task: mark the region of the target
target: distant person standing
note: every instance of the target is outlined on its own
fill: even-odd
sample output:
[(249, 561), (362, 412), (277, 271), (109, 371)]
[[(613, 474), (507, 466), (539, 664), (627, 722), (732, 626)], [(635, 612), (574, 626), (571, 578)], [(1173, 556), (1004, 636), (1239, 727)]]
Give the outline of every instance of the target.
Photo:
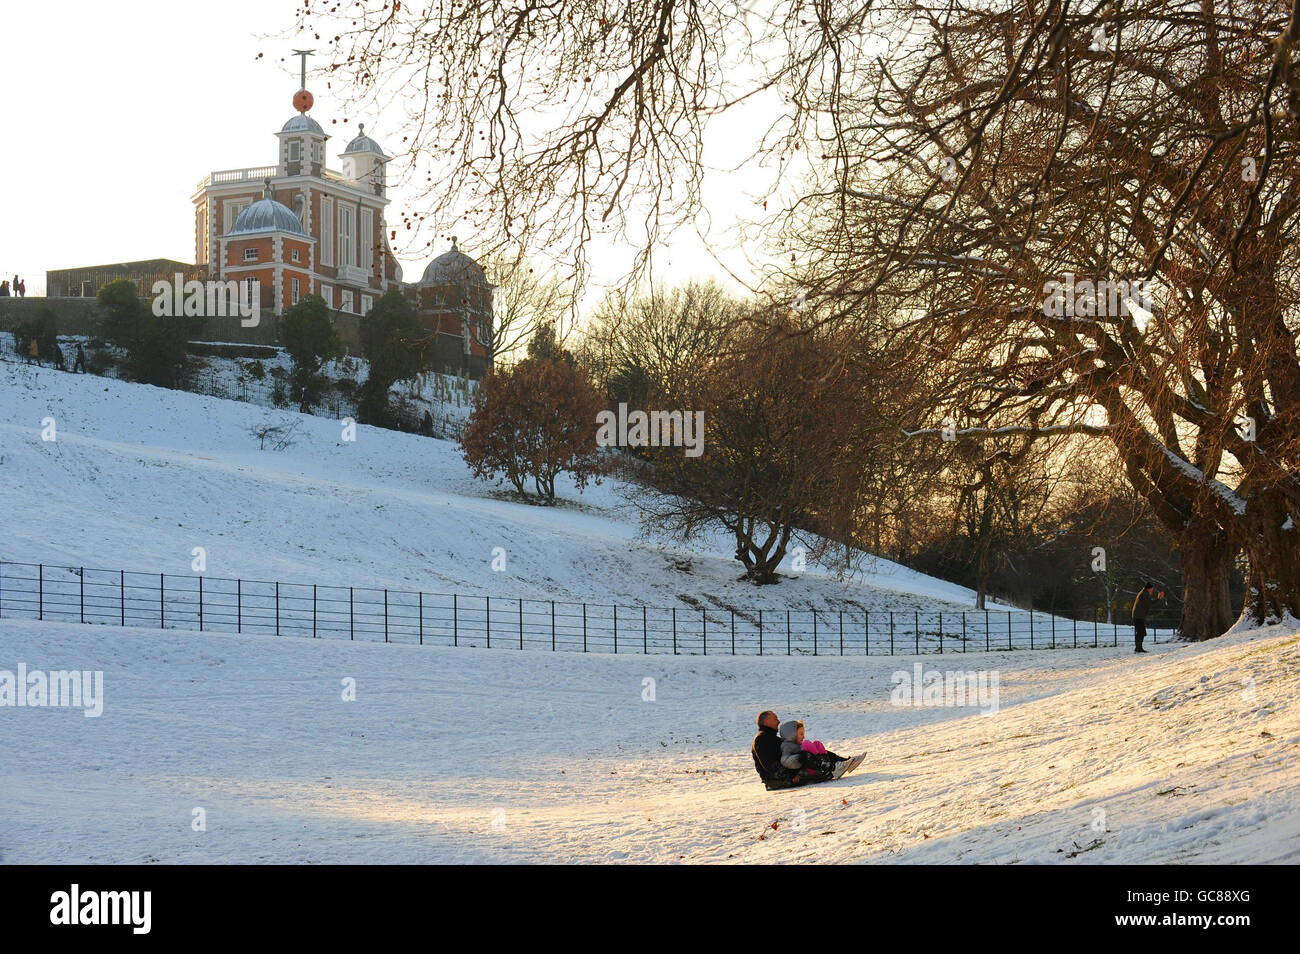
[(74, 364), (73, 373), (86, 373), (85, 354), (84, 349), (82, 344), (78, 342), (75, 362)]
[(35, 361), (41, 367), (40, 360), (39, 343), (37, 338), (34, 335), (30, 340), (27, 355), (27, 359), (26, 363), (29, 364)]
[(25, 297), (25, 279), (17, 283), (17, 288), (19, 297)]
[(0, 283), (0, 297), (10, 297), (10, 286), (7, 280)]
[(66, 371), (65, 359), (60, 345), (56, 339), (53, 346), (52, 362), (52, 366), (60, 370)]
[(11, 285), (12, 293), (15, 297), (18, 293), (19, 281), (19, 277), (16, 273), (13, 277)]
[(1147, 582), (1136, 596), (1132, 610), (1132, 614), (1134, 629), (1135, 653), (1147, 653), (1143, 646), (1146, 635), (1146, 620), (1152, 599), (1165, 597), (1163, 590), (1157, 594), (1153, 583)]

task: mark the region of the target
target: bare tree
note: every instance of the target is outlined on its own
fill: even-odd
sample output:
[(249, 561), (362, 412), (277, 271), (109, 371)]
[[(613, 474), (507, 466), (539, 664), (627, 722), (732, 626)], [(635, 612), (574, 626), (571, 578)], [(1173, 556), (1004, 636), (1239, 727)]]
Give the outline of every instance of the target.
[(911, 407), (908, 433), (925, 438), (945, 414), (958, 422), (958, 434), (1045, 439), (1069, 433), (1108, 441), (1132, 484), (1180, 540), (1186, 636), (1216, 636), (1230, 624), (1227, 573), (1238, 550), (1250, 560), (1249, 606), (1257, 619), (1300, 613), (1300, 363), (1296, 356), (1297, 117), (1300, 113), (1300, 4), (1293, 0), (1149, 0), (1081, 7), (1072, 0), (1032, 0), (1011, 7), (974, 0), (865, 0), (838, 5), (774, 2), (751, 14), (742, 1), (473, 0), (411, 7), (371, 0), (331, 15), (327, 4), (308, 4), (302, 23), (335, 44), (335, 62), (363, 99), (403, 87), (420, 91), (409, 151), (443, 169), (427, 196), (429, 221), (470, 214), (483, 231), (550, 249), (572, 265), (579, 286), (586, 275), (585, 247), (597, 230), (631, 242), (643, 264), (668, 231), (692, 221), (700, 206), (705, 128), (718, 115), (766, 95), (773, 102), (769, 123), (754, 135), (754, 164), (796, 184), (766, 234), (796, 257), (776, 288), (798, 281), (830, 322), (890, 316), (886, 334), (932, 374), (932, 395)]
[(521, 358), (528, 342), (542, 325), (551, 325), (556, 331), (557, 340), (564, 341), (568, 330), (567, 320), (570, 315), (571, 292), (560, 275), (541, 273), (526, 261), (499, 254), (489, 259), (484, 269), (493, 283), (493, 316), (492, 351), (494, 362), (513, 363)]

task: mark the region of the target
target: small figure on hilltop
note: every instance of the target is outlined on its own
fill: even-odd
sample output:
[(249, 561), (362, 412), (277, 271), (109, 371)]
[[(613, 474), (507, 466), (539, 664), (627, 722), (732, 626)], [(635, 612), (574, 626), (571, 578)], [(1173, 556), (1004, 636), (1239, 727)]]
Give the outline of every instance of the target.
[(0, 283), (0, 297), (10, 297), (10, 285), (7, 280)]
[(1143, 653), (1148, 652), (1142, 647), (1147, 633), (1145, 623), (1152, 598), (1164, 599), (1165, 595), (1163, 590), (1156, 593), (1154, 583), (1146, 582), (1135, 598), (1132, 610), (1132, 616), (1134, 628), (1135, 653)]
[(60, 370), (67, 370), (63, 353), (61, 347), (56, 338), (53, 345), (52, 366)]
[(430, 412), (426, 409), (422, 418), (420, 428), (420, 433), (425, 436), (432, 437), (434, 430), (433, 420)]
[(34, 334), (29, 341), (27, 356), (26, 364), (31, 364), (34, 360), (38, 366), (42, 366), (40, 360), (39, 341)]
[(17, 288), (19, 297), (25, 297), (25, 292), (26, 288), (25, 284), (25, 280), (17, 282)]
[(86, 373), (85, 352), (82, 344), (78, 342), (73, 373)]

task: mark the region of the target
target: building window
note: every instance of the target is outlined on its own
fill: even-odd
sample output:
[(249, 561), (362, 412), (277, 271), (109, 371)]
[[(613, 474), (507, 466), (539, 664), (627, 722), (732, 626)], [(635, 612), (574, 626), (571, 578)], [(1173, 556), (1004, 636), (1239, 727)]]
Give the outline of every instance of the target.
[(334, 266), (334, 200), (330, 198), (323, 198), (321, 204), (321, 264), (327, 266)]
[(300, 279), (294, 277), (291, 281), (291, 304), (297, 304), (300, 298)]
[(290, 161), (298, 161), (300, 158), (300, 144), (296, 141), (289, 142), (288, 151), (288, 157)]
[(349, 313), (353, 312), (353, 293), (349, 290), (340, 290), (340, 310)]
[(244, 262), (253, 262), (258, 261), (259, 256), (257, 247), (244, 248)]
[(361, 295), (361, 313), (363, 316), (368, 314), (372, 308), (373, 304), (373, 297), (368, 295)]
[(224, 232), (229, 233), (233, 228), (239, 213), (250, 204), (250, 201), (233, 201), (225, 203), (225, 225)]
[(322, 162), (321, 149), (321, 144), (313, 141), (312, 148), (312, 158), (313, 162), (318, 163)]
[(372, 267), (373, 239), (373, 216), (371, 210), (363, 209), (360, 214), (359, 250), (361, 254), (360, 265), (369, 273)]
[(333, 308), (333, 290), (331, 286), (323, 284), (322, 283), (320, 293), (322, 298), (327, 306)]
[(354, 229), (353, 209), (349, 206), (344, 205), (339, 208), (339, 264), (344, 266), (355, 264), (356, 259), (354, 249), (355, 234)]
[(301, 257), (299, 249), (295, 248), (291, 250), (291, 261), (296, 263), (301, 261)]
[(300, 193), (295, 197), (294, 210), (299, 222), (305, 225), (304, 210), (304, 196)]

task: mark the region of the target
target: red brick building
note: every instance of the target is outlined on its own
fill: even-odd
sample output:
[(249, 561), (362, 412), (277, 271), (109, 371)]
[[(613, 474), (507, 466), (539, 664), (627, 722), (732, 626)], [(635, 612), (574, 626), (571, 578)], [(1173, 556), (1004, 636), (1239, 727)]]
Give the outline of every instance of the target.
[(492, 365), (492, 288), (482, 268), (455, 246), (434, 259), (414, 286), (402, 283), (402, 271), (387, 241), (385, 164), (390, 161), (376, 141), (364, 134), (364, 123), (341, 154), (339, 172), (326, 167), (328, 134), (307, 114), (313, 98), (301, 89), (293, 101), (300, 111), (279, 130), (277, 165), (211, 172), (194, 193), (196, 266), (208, 279), (259, 281), (262, 313), (278, 316), (305, 294), (319, 294), (337, 313), (337, 322), (350, 332), (384, 292), (397, 287), (415, 302), (437, 336), (429, 359), (432, 369), (467, 373), (477, 379)]

